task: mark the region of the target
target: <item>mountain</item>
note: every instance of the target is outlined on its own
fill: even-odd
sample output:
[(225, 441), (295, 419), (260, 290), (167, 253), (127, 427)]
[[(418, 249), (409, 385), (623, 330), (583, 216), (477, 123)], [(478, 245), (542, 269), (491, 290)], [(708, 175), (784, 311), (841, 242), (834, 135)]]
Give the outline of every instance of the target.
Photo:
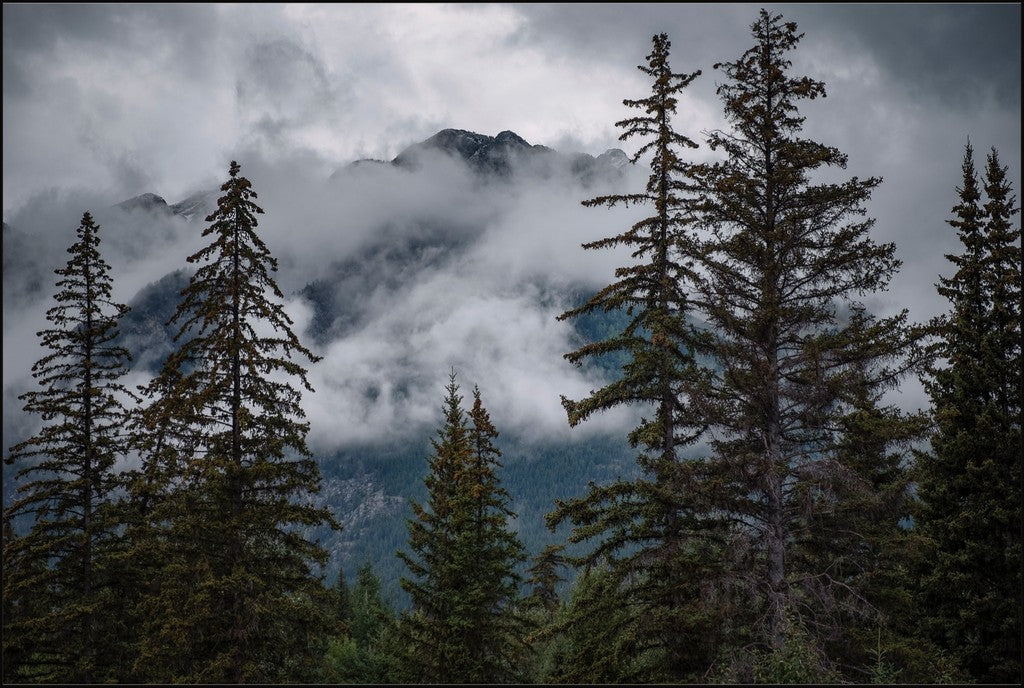
[(507, 176), (512, 173), (514, 167), (530, 162), (543, 161), (556, 155), (551, 149), (541, 145), (531, 145), (512, 131), (503, 131), (494, 137), (456, 129), (445, 129), (422, 142), (410, 146), (403, 151), (391, 162), (395, 165), (411, 169), (418, 169), (424, 154), (429, 151), (436, 151), (462, 160), (472, 169), (479, 174)]
[(144, 193), (119, 203), (113, 207), (126, 212), (142, 211), (145, 212), (168, 213), (172, 212), (163, 198), (153, 193)]
[(30, 299), (38, 298), (42, 293), (48, 281), (52, 283), (44, 266), (45, 260), (34, 247), (29, 235), (3, 222), (2, 227), (3, 255), (2, 260), (3, 282), (3, 303), (5, 312), (15, 304)]
[(170, 210), (176, 215), (178, 215), (188, 220), (196, 219), (201, 221), (216, 209), (217, 199), (220, 193), (219, 189), (214, 189), (197, 192), (191, 195), (175, 204), (170, 206)]
[[(325, 266), (289, 295), (307, 304), (311, 315), (298, 335), (320, 353), (366, 337), (384, 313), (401, 304), (426, 282), (465, 271), (487, 234), (481, 223), (493, 222), (494, 212), (459, 214), (457, 206), (475, 198), (502, 200), (513, 187), (530, 194), (546, 185), (514, 186), (523, 180), (562, 180), (570, 194), (558, 202), (577, 209), (586, 188), (597, 183), (616, 184), (629, 164), (626, 154), (616, 148), (596, 156), (583, 153), (567, 154), (529, 143), (510, 130), (492, 136), (447, 128), (403, 150), (391, 161), (362, 160), (351, 163), (321, 182), (325, 198), (343, 192), (350, 182), (361, 189), (360, 170), (382, 170), (392, 198), (406, 192), (403, 179), (427, 207), (417, 213), (415, 202), (398, 221), (385, 213), (362, 222), (380, 223), (358, 228), (362, 239), (336, 255), (318, 251), (317, 259)], [(344, 531), (317, 533), (331, 554), (327, 575), (332, 578), (341, 566), (350, 581), (363, 561), (372, 561), (386, 590), (399, 605), (406, 603), (397, 579), (407, 573), (393, 553), (405, 547), (411, 499), (421, 500), (431, 440), (438, 419), (426, 412), (408, 426), (317, 453), (324, 479), (321, 497), (344, 526)], [(513, 523), (529, 552), (537, 553), (547, 544), (565, 541), (566, 530), (549, 533), (543, 519), (555, 500), (581, 495), (591, 480), (599, 482), (633, 475), (637, 466), (623, 433), (572, 439), (537, 436), (506, 428), (501, 417), (494, 415), (505, 465), (501, 477), (519, 517)], [(135, 371), (154, 373), (174, 346), (172, 328), (166, 327), (191, 272), (183, 265), (164, 275), (158, 274), (129, 300), (131, 311), (121, 324), (121, 342), (132, 351)], [(144, 193), (110, 207), (111, 236), (151, 236), (158, 226), (163, 237), (193, 233), (216, 206), (219, 190), (208, 188), (172, 204), (155, 193)], [(403, 359), (397, 366), (379, 367), (371, 360), (364, 377), (352, 383), (365, 385), (366, 403), (401, 404), (424, 385), (425, 371)], [(552, 304), (581, 303), (591, 291), (555, 275), (535, 275), (522, 282), (499, 286), (500, 297), (528, 301), (553, 324)], [(28, 237), (4, 223), (4, 301), (16, 275), (19, 284), (30, 284), (35, 268), (20, 270), (12, 253), (27, 253)], [(572, 323), (574, 342), (590, 341), (624, 325), (624, 313), (596, 313)], [(448, 183), (434, 172), (437, 157), (463, 165), (478, 186), (439, 200), (433, 198)], [(601, 378), (625, 363), (620, 355), (589, 366), (592, 380)], [(347, 217), (338, 224), (338, 232), (354, 231)], [(414, 346), (395, 354), (400, 360), (417, 351)], [(490, 397), (487, 380), (480, 380), (485, 401)], [(426, 391), (430, 399), (440, 398), (441, 388)], [(5, 471), (5, 496), (14, 487)], [(466, 393), (475, 381), (460, 379)], [(431, 185), (412, 182), (431, 176)], [(512, 231), (499, 224), (489, 231)]]
[(368, 159), (356, 160), (333, 173), (330, 179), (338, 179), (348, 172), (384, 165), (389, 165), (413, 171), (420, 170), (427, 156), (439, 154), (462, 162), (483, 180), (506, 179), (517, 172), (547, 178), (561, 170), (567, 170), (587, 186), (597, 178), (619, 175), (628, 163), (627, 155), (619, 149), (611, 149), (596, 157), (585, 153), (564, 154), (542, 145), (531, 144), (514, 132), (507, 130), (491, 136), (458, 129), (444, 129), (425, 140), (408, 146), (390, 161)]

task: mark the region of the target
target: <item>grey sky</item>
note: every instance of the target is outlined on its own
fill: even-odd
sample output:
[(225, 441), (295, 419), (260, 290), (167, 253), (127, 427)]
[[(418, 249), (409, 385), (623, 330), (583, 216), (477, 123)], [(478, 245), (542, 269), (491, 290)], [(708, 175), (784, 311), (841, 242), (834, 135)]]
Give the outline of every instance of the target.
[[(86, 200), (97, 208), (150, 190), (175, 203), (193, 191), (218, 185), (231, 158), (238, 158), (262, 197), (272, 249), (283, 257), (282, 286), (299, 288), (303, 279), (321, 275), (383, 222), (381, 206), (400, 214), (434, 202), (440, 219), (486, 227), (478, 245), (457, 272), (427, 272), (400, 294), (382, 295), (382, 317), (333, 347), (315, 376), (322, 403), (311, 416), (315, 431), (354, 406), (346, 386), (398, 362), (436, 367), (438, 381), (454, 355), (429, 324), (431, 298), (464, 290), (479, 296), (454, 299), (453, 311), (435, 316), (466, 336), (490, 337), (501, 330), (501, 308), (523, 323), (515, 341), (493, 341), (492, 357), (465, 361), (480, 376), (507, 362), (496, 375), (495, 405), (510, 414), (543, 385), (545, 398), (536, 413), (560, 414), (556, 395), (585, 393), (588, 382), (563, 366), (567, 330), (551, 322), (559, 305), (530, 310), (530, 265), (554, 275), (574, 274), (601, 284), (615, 262), (574, 248), (629, 218), (578, 208), (579, 189), (523, 186), (510, 195), (471, 196), (452, 171), (446, 187), (425, 179), (406, 187), (404, 200), (382, 188), (320, 187), (331, 172), (356, 158), (386, 158), (448, 126), (493, 135), (510, 128), (532, 143), (596, 154), (620, 144), (613, 123), (627, 114), (621, 99), (645, 96), (648, 86), (635, 66), (645, 60), (653, 33), (669, 33), (675, 71), (704, 70), (680, 104), (677, 128), (700, 142), (702, 131), (724, 126), (714, 88), (721, 77), (711, 64), (734, 59), (752, 44), (749, 30), (760, 5), (653, 4), (477, 5), (3, 5), (3, 219), (39, 237), (42, 245), (66, 246)], [(998, 147), (1016, 193), (1020, 194), (1020, 8), (1019, 4), (809, 5), (767, 5), (799, 24), (806, 37), (793, 56), (795, 70), (825, 81), (829, 96), (806, 106), (806, 135), (849, 153), (851, 174), (885, 178), (869, 207), (878, 240), (896, 242), (904, 267), (888, 291), (872, 301), (881, 313), (908, 306), (914, 320), (928, 319), (943, 307), (932, 286), (958, 243), (945, 221), (954, 202), (963, 144), (970, 135), (981, 166), (990, 146)], [(106, 228), (124, 298), (159, 275), (182, 266), (190, 229), (171, 223), (156, 248), (127, 251), (131, 240), (151, 240), (113, 216)], [(15, 387), (39, 353), (33, 338), (46, 304), (32, 304), (4, 317), (5, 415)], [(378, 405), (361, 421), (364, 428), (393, 420), (394, 410)], [(410, 349), (395, 342), (413, 331), (404, 319), (414, 321), (425, 339)], [(527, 350), (550, 357), (528, 375)], [(425, 399), (431, 409), (441, 387), (431, 379)], [(523, 425), (535, 417), (520, 409)]]

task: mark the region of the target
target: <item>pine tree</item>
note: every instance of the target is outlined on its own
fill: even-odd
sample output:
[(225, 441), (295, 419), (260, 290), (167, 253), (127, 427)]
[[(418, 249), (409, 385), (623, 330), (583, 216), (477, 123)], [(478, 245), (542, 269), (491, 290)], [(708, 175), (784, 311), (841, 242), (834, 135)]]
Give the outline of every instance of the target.
[[(874, 220), (863, 219), (863, 206), (881, 180), (852, 178), (839, 183), (814, 183), (812, 176), (824, 167), (845, 168), (847, 156), (835, 148), (799, 137), (803, 123), (798, 101), (826, 96), (824, 83), (790, 73), (788, 54), (802, 39), (795, 24), (762, 10), (752, 29), (756, 44), (735, 61), (715, 65), (728, 79), (717, 88), (731, 130), (711, 132), (707, 143), (725, 159), (694, 170), (704, 194), (699, 211), (708, 233), (698, 305), (707, 322), (710, 344), (705, 352), (721, 366), (706, 404), (707, 418), (714, 428), (712, 474), (722, 488), (715, 508), (733, 519), (730, 569), (740, 575), (747, 614), (729, 619), (749, 629), (750, 640), (770, 665), (792, 655), (787, 642), (810, 643), (806, 656), (819, 657), (821, 677), (829, 675), (825, 639), (842, 632), (841, 613), (858, 594), (847, 581), (833, 578), (827, 566), (803, 571), (796, 542), (840, 542), (825, 531), (810, 528), (804, 510), (822, 502), (804, 498), (830, 489), (853, 470), (869, 476), (875, 469), (852, 467), (843, 450), (843, 421), (858, 406), (849, 389), (860, 386), (870, 396), (894, 385), (918, 362), (905, 354), (918, 335), (902, 314), (876, 320), (861, 309), (855, 297), (883, 289), (898, 267), (893, 245), (874, 243), (869, 234)], [(850, 550), (833, 552), (833, 557), (846, 557)], [(749, 666), (739, 674), (750, 680)]]
[(122, 648), (117, 625), (118, 581), (111, 563), (120, 545), (115, 507), (117, 480), (114, 464), (125, 455), (126, 441), (122, 433), (128, 414), (123, 401), (132, 397), (121, 381), (131, 356), (115, 342), (119, 320), (129, 308), (112, 300), (112, 278), (99, 250), (99, 227), (87, 211), (83, 216), (66, 267), (57, 270), (56, 305), (46, 313), (52, 327), (37, 333), (48, 353), (33, 366), (33, 375), (41, 389), (23, 394), (24, 412), (41, 416), (42, 428), (36, 435), (12, 447), (5, 463), (21, 463), (16, 478), (33, 478), (18, 487), (19, 496), (4, 512), (5, 523), (30, 515), (34, 521), (27, 535), (6, 541), (4, 552), (4, 598), (18, 600), (19, 612), (4, 629), (5, 657), (20, 656), (17, 679), (47, 682), (91, 682), (109, 679), (113, 655)]
[(956, 653), (971, 676), (983, 682), (1017, 681), (1020, 677), (1021, 456), (1020, 249), (1015, 244), (1021, 233), (1010, 225), (1017, 208), (995, 150), (988, 157), (984, 186), (988, 200), (983, 207), (971, 147), (967, 144), (963, 165), (963, 181), (950, 225), (957, 229), (964, 254), (947, 256), (957, 269), (951, 278), (940, 278), (938, 292), (950, 301), (951, 312), (933, 323), (939, 337), (937, 353), (945, 363), (931, 369), (925, 383), (932, 400), (937, 430), (931, 441), (932, 452), (920, 455), (919, 506), (918, 522), (929, 543), (929, 568), (922, 582), (922, 606), (931, 635), (938, 645)]
[(304, 368), (293, 359), (318, 360), (297, 338), (279, 300), (284, 298), (271, 274), (278, 264), (257, 232), (256, 193), (233, 161), (216, 211), (207, 218), (211, 243), (187, 258), (199, 266), (182, 293), (183, 298), (169, 324), (176, 324), (178, 348), (146, 390), (152, 401), (145, 412), (144, 467), (133, 482), (140, 518), (136, 548), (158, 570), (157, 579), (139, 604), (144, 619), (138, 664), (145, 680), (243, 682), (302, 679), (330, 623), (317, 570), (326, 563), (326, 552), (303, 533), (322, 524), (336, 525), (328, 512), (310, 502), (320, 483), (320, 473), (306, 446), (301, 393), (289, 380), (294, 379), (311, 392)]
[(619, 235), (584, 244), (585, 250), (628, 246), (636, 263), (616, 269), (617, 281), (602, 289), (581, 306), (558, 316), (562, 320), (601, 311), (624, 310), (630, 321), (623, 330), (606, 339), (585, 345), (564, 357), (574, 364), (612, 354), (628, 355), (620, 377), (579, 402), (562, 398), (572, 427), (596, 413), (624, 404), (640, 404), (653, 408), (653, 418), (645, 418), (629, 435), (631, 446), (644, 448), (638, 460), (644, 475), (636, 480), (591, 487), (585, 496), (557, 504), (547, 523), (553, 529), (567, 519), (575, 525), (570, 542), (602, 538), (589, 555), (574, 561), (577, 565), (610, 562), (610, 576), (619, 584), (629, 581), (636, 586), (637, 615), (643, 622), (635, 637), (638, 653), (650, 648), (663, 648), (665, 660), (647, 680), (678, 680), (694, 674), (701, 664), (702, 641), (709, 637), (692, 626), (701, 617), (699, 580), (713, 561), (708, 557), (713, 529), (697, 493), (702, 463), (683, 459), (681, 452), (696, 441), (705, 429), (701, 410), (694, 404), (709, 376), (698, 364), (694, 353), (699, 334), (687, 319), (700, 249), (693, 229), (691, 165), (683, 159), (681, 149), (698, 147), (691, 139), (674, 130), (671, 120), (676, 111), (679, 94), (701, 73), (674, 74), (668, 62), (670, 43), (665, 33), (653, 36), (653, 49), (639, 69), (654, 80), (649, 97), (622, 102), (645, 113), (615, 123), (624, 130), (619, 139), (642, 138), (643, 142), (631, 162), (651, 153), (651, 173), (644, 193), (602, 196), (583, 202), (584, 206), (648, 205), (653, 213)]
[(474, 391), (474, 405), (467, 421), (452, 371), (444, 403), (444, 421), (433, 444), (434, 454), (430, 459), (430, 473), (424, 480), (429, 495), (426, 505), (412, 503), (414, 518), (409, 521), (409, 553), (398, 553), (416, 579), (401, 579), (401, 584), (412, 596), (413, 610), (402, 617), (401, 634), (409, 649), (404, 661), (408, 681), (499, 683), (510, 679), (518, 645), (525, 634), (514, 612), (519, 580), (515, 568), (524, 558), (521, 545), (507, 526), (509, 495), (499, 486), (495, 471), (500, 453), (492, 442), (498, 434), (481, 402), (478, 389)]
[(499, 435), (482, 403), (479, 387), (473, 386), (473, 405), (468, 414), (470, 422), (469, 435), (472, 451), (466, 477), (467, 505), (470, 510), (470, 522), (465, 536), (469, 551), (474, 553), (471, 580), (476, 582), (466, 593), (463, 603), (468, 604), (473, 626), (467, 651), (476, 659), (475, 681), (496, 682), (511, 678), (516, 655), (524, 649), (525, 625), (517, 607), (520, 576), (517, 569), (527, 556), (515, 533), (509, 529), (509, 519), (516, 519), (516, 514), (510, 509), (511, 495), (500, 485), (496, 471), (501, 468), (501, 452), (493, 442)]

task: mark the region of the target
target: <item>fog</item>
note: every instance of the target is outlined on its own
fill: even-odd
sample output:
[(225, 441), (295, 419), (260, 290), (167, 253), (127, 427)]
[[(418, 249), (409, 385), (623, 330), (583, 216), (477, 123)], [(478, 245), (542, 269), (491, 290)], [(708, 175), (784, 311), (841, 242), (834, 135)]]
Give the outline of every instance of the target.
[[(576, 346), (571, 325), (554, 318), (583, 295), (610, 282), (625, 253), (581, 250), (580, 243), (620, 232), (638, 218), (637, 209), (582, 208), (580, 200), (612, 190), (638, 191), (646, 178), (642, 166), (585, 188), (564, 169), (522, 169), (509, 180), (482, 181), (456, 160), (428, 155), (417, 172), (355, 159), (387, 159), (448, 126), (493, 135), (505, 129), (564, 153), (599, 154), (614, 146), (633, 153), (638, 142), (619, 143), (614, 122), (630, 114), (621, 99), (646, 96), (648, 85), (639, 70), (654, 32), (669, 32), (675, 71), (704, 71), (680, 100), (676, 128), (702, 143), (706, 131), (725, 127), (715, 89), (723, 76), (712, 63), (737, 58), (751, 43), (749, 28), (758, 8), (747, 5), (161, 5), (3, 5), (3, 165), (4, 249), (4, 439), (26, 435), (36, 421), (22, 417), (17, 395), (31, 388), (30, 366), (42, 355), (35, 332), (45, 326), (54, 280), (84, 210), (100, 222), (103, 255), (111, 266), (117, 299), (126, 302), (166, 274), (187, 267), (185, 258), (202, 245), (203, 218), (114, 207), (146, 191), (172, 204), (223, 183), (230, 160), (237, 160), (259, 195), (261, 232), (281, 266), (277, 276), (298, 331), (323, 360), (309, 368), (316, 393), (303, 398), (311, 425), (310, 442), (318, 452), (404, 433), (421, 433), (440, 420), (440, 400), (449, 370), (456, 368), (465, 395), (478, 383), (499, 430), (529, 438), (574, 437), (629, 428), (636, 411), (607, 414), (569, 431), (559, 396), (577, 398), (603, 383), (596, 371), (575, 369), (561, 357)], [(972, 140), (979, 170), (991, 145), (997, 147), (1020, 194), (1020, 17), (1017, 5), (781, 5), (771, 8), (798, 22), (806, 36), (793, 56), (795, 70), (825, 81), (829, 97), (804, 105), (805, 135), (849, 153), (848, 176), (884, 178), (867, 207), (876, 241), (893, 241), (904, 264), (886, 291), (866, 298), (880, 316), (907, 307), (912, 321), (926, 321), (946, 308), (933, 287), (959, 243), (946, 221), (955, 202), (963, 144)], [(340, 312), (330, 329), (317, 334), (313, 304), (300, 293), (310, 283), (324, 285)], [(911, 411), (928, 403), (916, 380), (907, 380), (896, 401)], [(704, 145), (692, 154), (699, 160), (712, 155)]]

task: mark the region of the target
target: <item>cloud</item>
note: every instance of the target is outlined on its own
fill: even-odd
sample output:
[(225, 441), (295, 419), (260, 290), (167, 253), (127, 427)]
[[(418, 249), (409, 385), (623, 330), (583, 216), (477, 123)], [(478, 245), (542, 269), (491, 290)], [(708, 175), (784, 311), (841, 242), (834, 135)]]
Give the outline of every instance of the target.
[[(580, 243), (624, 230), (638, 218), (637, 210), (587, 209), (579, 204), (584, 198), (644, 182), (640, 169), (615, 182), (613, 176), (586, 190), (565, 166), (554, 165), (542, 179), (529, 166), (513, 171), (511, 179), (485, 181), (461, 163), (440, 153), (425, 152), (416, 171), (385, 164), (363, 164), (326, 176), (329, 163), (307, 149), (275, 154), (256, 148), (237, 154), (266, 214), (259, 216), (261, 234), (282, 267), (276, 275), (299, 333), (307, 332), (315, 317), (310, 302), (296, 293), (318, 279), (333, 288), (340, 324), (313, 347), (324, 359), (310, 366), (310, 380), (317, 391), (303, 400), (311, 425), (310, 445), (320, 452), (385, 438), (423, 435), (437, 422), (437, 405), (450, 369), (457, 369), (466, 392), (479, 383), (494, 417), (504, 431), (526, 439), (583, 437), (630, 427), (636, 414), (624, 409), (570, 433), (559, 397), (580, 398), (603, 383), (596, 371), (572, 367), (562, 356), (577, 345), (572, 325), (555, 320), (584, 289), (597, 289), (627, 257), (623, 251), (604, 251), (582, 260)], [(34, 197), (9, 218), (15, 229), (50, 242), (45, 254), (57, 257), (72, 240), (82, 210), (90, 207), (101, 226), (102, 248), (115, 280), (115, 297), (123, 301), (166, 274), (186, 267), (185, 257), (205, 243), (202, 218), (192, 223), (160, 206), (124, 210), (101, 195), (48, 193)], [(25, 323), (39, 324), (48, 287), (36, 299), (15, 305), (5, 322), (5, 386), (8, 396), (29, 382), (23, 373), (41, 353)]]
[[(631, 410), (613, 413), (570, 434), (559, 397), (581, 398), (603, 382), (593, 371), (575, 369), (561, 357), (576, 346), (572, 325), (555, 320), (580, 288), (598, 288), (627, 257), (621, 250), (581, 261), (579, 244), (626, 228), (636, 220), (636, 210), (605, 213), (582, 207), (579, 201), (595, 194), (561, 171), (543, 181), (526, 174), (501, 183), (484, 183), (451, 158), (427, 155), (416, 173), (381, 164), (350, 169), (326, 182), (308, 179), (302, 164), (262, 160), (249, 167), (255, 189), (272, 189), (265, 195), (267, 241), (282, 261), (282, 286), (297, 287), (316, 278), (333, 285), (339, 322), (317, 352), (324, 360), (310, 367), (310, 379), (317, 392), (304, 402), (311, 425), (310, 444), (320, 452), (388, 437), (421, 435), (437, 422), (438, 402), (450, 369), (455, 368), (465, 392), (479, 384), (494, 418), (504, 430), (527, 439), (588, 436), (596, 432), (624, 431), (636, 418)], [(313, 323), (313, 315), (307, 300), (292, 300), (297, 325)], [(281, 242), (285, 227), (302, 226), (301, 241)]]
[[(631, 113), (620, 101), (645, 95), (650, 84), (636, 68), (650, 51), (650, 35), (665, 30), (672, 40), (672, 65), (679, 71), (705, 70), (681, 99), (676, 128), (699, 140), (703, 130), (722, 127), (713, 62), (736, 59), (750, 44), (751, 5), (287, 5), (283, 6), (3, 5), (4, 220), (32, 240), (24, 262), (46, 278), (42, 294), (13, 290), (5, 268), (4, 362), (5, 432), (14, 388), (25, 383), (56, 268), (85, 208), (96, 214), (121, 301), (174, 269), (201, 243), (201, 224), (165, 214), (123, 213), (109, 206), (147, 190), (172, 202), (222, 183), (229, 161), (236, 158), (260, 195), (261, 231), (282, 266), (277, 278), (302, 322), (315, 321), (295, 293), (313, 280), (328, 282), (345, 317), (322, 341), (325, 360), (312, 371), (318, 393), (308, 402), (316, 441), (326, 448), (397, 425), (436, 422), (438, 398), (451, 365), (458, 367), (466, 389), (478, 381), (495, 417), (522, 431), (566, 432), (558, 395), (580, 396), (601, 382), (560, 359), (573, 346), (569, 325), (554, 321), (572, 290), (597, 289), (625, 262), (622, 253), (581, 250), (578, 244), (620, 231), (636, 219), (633, 209), (582, 208), (578, 201), (595, 194), (560, 175), (536, 182), (522, 177), (509, 186), (481, 185), (460, 165), (437, 157), (420, 174), (373, 163), (344, 168), (355, 158), (386, 158), (448, 126), (489, 133), (512, 129), (533, 143), (596, 154), (619, 144), (613, 122)], [(778, 5), (807, 34), (794, 56), (794, 68), (827, 82), (829, 98), (805, 104), (806, 135), (850, 153), (849, 175), (885, 177), (868, 208), (880, 241), (895, 241), (905, 267), (875, 303), (885, 313), (907, 305), (914, 320), (925, 320), (945, 308), (932, 287), (958, 243), (946, 220), (953, 205), (963, 144), (970, 135), (980, 157), (994, 144), (1016, 180), (1020, 179), (1019, 7), (1006, 5), (917, 7)], [(644, 184), (641, 170), (622, 183), (632, 190)], [(696, 160), (714, 155), (702, 146)]]

